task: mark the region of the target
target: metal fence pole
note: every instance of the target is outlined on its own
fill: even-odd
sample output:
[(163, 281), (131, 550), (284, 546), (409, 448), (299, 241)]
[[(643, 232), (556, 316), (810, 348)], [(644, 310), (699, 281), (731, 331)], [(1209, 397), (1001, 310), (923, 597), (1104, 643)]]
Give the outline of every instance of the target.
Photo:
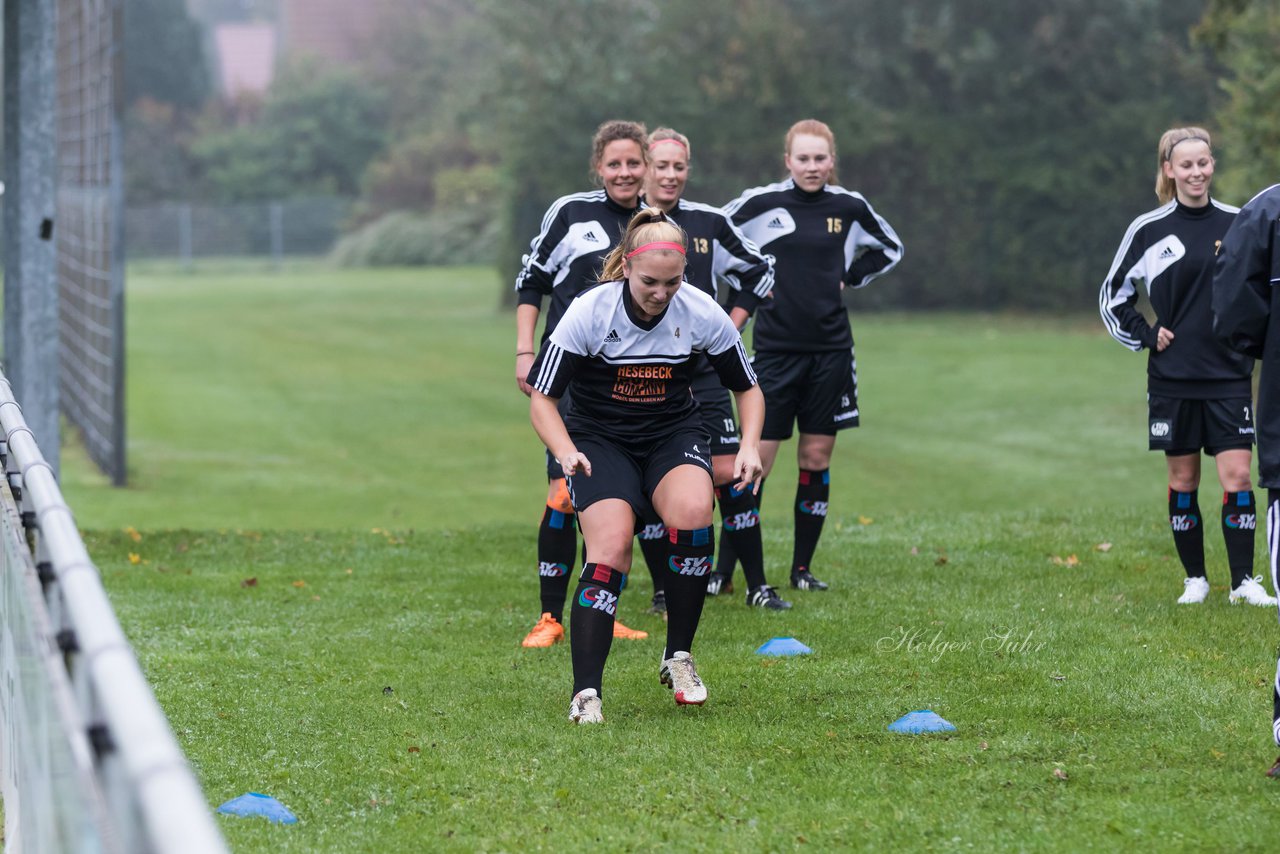
[(6, 190), (3, 197), (5, 246), (4, 273), (4, 365), (17, 395), (24, 401), (26, 416), (56, 474), (59, 468), (59, 329), (54, 222), (57, 141), (55, 135), (56, 95), (55, 47), (56, 7), (45, 0), (5, 0), (4, 11), (4, 122)]
[(274, 267), (278, 270), (282, 267), (284, 246), (283, 245), (283, 205), (279, 202), (274, 202), (269, 205), (269, 221), (271, 252)]
[(192, 269), (192, 241), (193, 237), (192, 214), (191, 204), (179, 204), (178, 218), (179, 256), (182, 270), (188, 272)]

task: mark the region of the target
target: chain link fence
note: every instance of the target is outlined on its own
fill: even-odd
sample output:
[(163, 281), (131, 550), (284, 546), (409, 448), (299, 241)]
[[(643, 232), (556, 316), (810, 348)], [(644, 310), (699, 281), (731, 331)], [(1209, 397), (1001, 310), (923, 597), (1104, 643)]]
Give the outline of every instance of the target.
[(300, 198), (280, 201), (216, 205), (172, 202), (129, 207), (126, 214), (126, 241), (130, 260), (175, 260), (185, 269), (194, 269), (201, 260), (235, 258), (260, 259), (276, 267), (288, 258), (323, 256), (332, 249), (351, 210), (353, 199), (329, 196)]

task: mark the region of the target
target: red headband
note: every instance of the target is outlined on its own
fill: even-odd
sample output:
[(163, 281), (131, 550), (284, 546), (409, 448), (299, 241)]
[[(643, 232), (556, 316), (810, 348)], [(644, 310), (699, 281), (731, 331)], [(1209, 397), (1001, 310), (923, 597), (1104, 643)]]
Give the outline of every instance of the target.
[(674, 143), (678, 145), (687, 151), (688, 151), (688, 146), (680, 140), (675, 138), (663, 138), (665, 139), (655, 140), (648, 145), (649, 150), (652, 150), (659, 145), (667, 142)]
[(627, 253), (625, 257), (630, 258), (642, 252), (653, 250), (671, 250), (679, 252), (682, 256), (686, 254), (686, 250), (684, 246), (679, 243), (667, 241), (659, 241), (644, 244)]

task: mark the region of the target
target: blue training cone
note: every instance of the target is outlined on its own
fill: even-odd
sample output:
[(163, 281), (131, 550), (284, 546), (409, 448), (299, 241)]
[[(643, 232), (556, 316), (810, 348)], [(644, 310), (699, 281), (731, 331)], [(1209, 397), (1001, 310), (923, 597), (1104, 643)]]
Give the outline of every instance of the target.
[(929, 710), (918, 710), (908, 713), (887, 726), (888, 731), (906, 734), (918, 734), (955, 731), (956, 727), (935, 713)]
[(254, 792), (249, 792), (219, 805), (217, 812), (242, 817), (261, 816), (272, 822), (290, 824), (298, 822), (296, 816), (278, 800), (270, 796)]
[(791, 656), (808, 654), (812, 652), (811, 648), (792, 637), (774, 637), (756, 649), (756, 654), (771, 656)]

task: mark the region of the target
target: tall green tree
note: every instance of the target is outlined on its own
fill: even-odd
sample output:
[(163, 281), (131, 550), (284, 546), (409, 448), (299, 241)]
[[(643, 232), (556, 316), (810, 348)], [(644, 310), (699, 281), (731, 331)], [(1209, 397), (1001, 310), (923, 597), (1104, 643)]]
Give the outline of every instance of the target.
[(279, 199), (311, 194), (357, 195), (365, 168), (385, 145), (385, 101), (354, 69), (325, 66), (311, 59), (288, 66), (274, 83), (256, 119), (240, 126), (207, 128), (191, 149), (203, 172), (204, 183), (214, 197), (229, 201)]
[(124, 43), (125, 95), (129, 104), (143, 98), (190, 111), (199, 110), (210, 96), (212, 88), (211, 74), (205, 51), (204, 33), (197, 21), (188, 14), (184, 0), (128, 0), (124, 17)]
[(1228, 168), (1214, 181), (1240, 199), (1248, 198), (1255, 192), (1280, 180), (1280, 65), (1280, 6), (1269, 0), (1211, 0), (1197, 31), (1199, 38), (1211, 47), (1225, 71), (1219, 83), (1228, 98), (1215, 117), (1222, 132), (1218, 141)]

